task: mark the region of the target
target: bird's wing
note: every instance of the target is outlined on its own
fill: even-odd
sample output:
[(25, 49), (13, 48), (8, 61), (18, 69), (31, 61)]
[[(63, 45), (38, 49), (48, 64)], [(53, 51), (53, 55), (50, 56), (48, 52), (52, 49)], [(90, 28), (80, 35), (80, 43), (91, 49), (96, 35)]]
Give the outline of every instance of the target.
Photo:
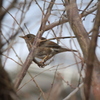
[(61, 46), (60, 46), (54, 42), (50, 41), (44, 41), (39, 44), (42, 46), (47, 47), (52, 48), (50, 47), (55, 48), (61, 48)]

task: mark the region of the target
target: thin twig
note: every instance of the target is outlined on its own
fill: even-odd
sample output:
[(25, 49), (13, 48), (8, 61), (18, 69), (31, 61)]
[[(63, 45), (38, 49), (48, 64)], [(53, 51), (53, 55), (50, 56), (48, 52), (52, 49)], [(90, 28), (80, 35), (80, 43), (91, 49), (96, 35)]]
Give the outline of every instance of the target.
[(74, 90), (66, 97), (62, 100), (69, 100), (75, 93), (76, 95), (76, 93), (79, 89), (83, 87), (84, 83), (82, 83), (78, 86), (80, 87), (78, 87)]

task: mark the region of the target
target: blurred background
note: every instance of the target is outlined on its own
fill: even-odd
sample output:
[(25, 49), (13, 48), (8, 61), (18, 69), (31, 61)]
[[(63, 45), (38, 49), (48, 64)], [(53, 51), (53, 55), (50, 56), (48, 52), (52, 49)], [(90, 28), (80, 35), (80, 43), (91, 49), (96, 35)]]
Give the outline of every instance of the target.
[[(70, 52), (66, 52), (58, 54), (52, 58), (51, 57), (52, 62), (48, 65), (43, 68), (39, 68), (33, 61), (28, 71), (28, 72), (21, 84), (17, 92), (20, 96), (21, 100), (28, 100), (26, 99), (33, 100), (42, 100), (42, 93), (44, 92), (45, 97), (50, 99), (47, 100), (62, 100), (74, 90), (78, 87), (80, 83), (82, 83), (84, 76), (84, 62), (83, 55), (77, 40), (76, 38), (65, 38), (67, 39), (51, 40), (53, 41), (64, 47), (77, 50), (79, 51), (76, 53)], [(1, 35), (3, 44), (4, 44), (2, 51), (4, 51), (2, 57), (2, 64), (8, 73), (12, 80), (14, 82), (18, 74), (22, 67), (23, 62), (24, 63), (29, 52), (26, 45), (25, 41), (18, 36), (23, 36), (30, 33), (36, 35), (38, 31), (41, 24), (41, 21), (43, 14), (40, 8), (45, 12), (43, 13), (45, 13), (50, 2), (50, 0), (36, 0), (38, 1), (32, 0), (15, 0), (15, 2), (12, 0), (3, 0), (3, 9), (5, 12), (7, 8), (12, 4), (12, 6), (6, 13), (3, 19), (2, 24), (2, 33)], [(47, 38), (48, 39), (55, 37), (74, 36), (74, 35), (70, 27), (69, 23), (63, 23), (65, 24), (58, 25), (55, 27), (49, 30), (44, 32), (43, 37)], [(65, 8), (63, 5), (63, 0), (56, 0), (56, 1), (53, 7), (52, 12), (48, 20), (47, 26), (48, 24), (54, 23), (58, 21), (62, 18), (66, 18), (66, 13), (64, 12)], [(95, 10), (94, 12), (82, 18), (83, 24), (86, 29), (88, 33), (89, 31), (91, 36), (91, 30), (93, 26), (93, 23), (95, 15)], [(79, 9), (79, 13), (81, 14), (83, 10), (84, 10), (91, 0), (75, 0), (77, 1), (77, 5)], [(75, 93), (73, 97), (69, 98), (69, 100), (83, 100), (84, 97), (82, 93), (82, 88), (77, 92)], [(92, 8), (96, 6), (97, 0), (94, 0), (88, 8), (87, 11), (92, 9)], [(97, 51), (96, 53), (99, 59), (100, 59), (99, 44), (100, 40), (98, 40), (98, 46), (96, 50)], [(30, 77), (29, 73), (32, 75), (33, 79)]]

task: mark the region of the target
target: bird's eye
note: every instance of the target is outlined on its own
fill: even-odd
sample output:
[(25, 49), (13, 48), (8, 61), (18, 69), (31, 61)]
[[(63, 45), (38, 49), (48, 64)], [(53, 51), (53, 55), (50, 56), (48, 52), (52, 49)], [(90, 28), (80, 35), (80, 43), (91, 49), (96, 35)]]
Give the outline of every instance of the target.
[(27, 38), (30, 38), (30, 35), (27, 35)]

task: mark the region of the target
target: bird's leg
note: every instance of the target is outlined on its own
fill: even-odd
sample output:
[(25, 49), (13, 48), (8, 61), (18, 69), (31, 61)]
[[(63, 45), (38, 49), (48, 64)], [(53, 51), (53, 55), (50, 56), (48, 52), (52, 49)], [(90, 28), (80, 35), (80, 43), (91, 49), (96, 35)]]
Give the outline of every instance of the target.
[(51, 61), (46, 64), (44, 64), (47, 60), (51, 58), (50, 55), (46, 55), (42, 60), (41, 62), (40, 60), (40, 63), (45, 65), (45, 66), (50, 64), (53, 60), (54, 59), (51, 60), (49, 60)]
[(38, 62), (34, 57), (33, 60), (38, 66), (43, 68), (43, 66), (47, 66), (43, 63)]
[(41, 63), (45, 63), (46, 62), (48, 57), (50, 56), (46, 55), (40, 62)]

